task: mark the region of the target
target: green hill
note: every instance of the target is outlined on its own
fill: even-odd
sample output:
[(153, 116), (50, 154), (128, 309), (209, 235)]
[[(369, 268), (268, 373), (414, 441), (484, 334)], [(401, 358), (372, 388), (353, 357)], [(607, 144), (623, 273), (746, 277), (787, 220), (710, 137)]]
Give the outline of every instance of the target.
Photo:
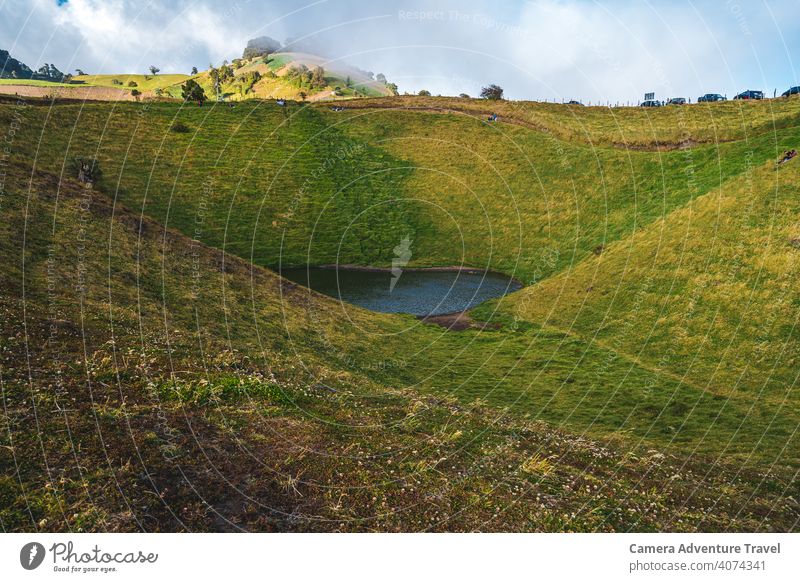
[[(0, 489), (4, 529), (513, 530), (537, 531), (794, 530), (797, 526), (796, 285), (791, 284), (797, 257), (797, 159), (777, 169), (776, 154), (800, 142), (798, 99), (648, 112), (450, 99), (397, 98), (353, 101), (347, 110), (246, 101), (232, 108), (171, 103), (0, 106), (2, 127), (22, 115), (6, 170), (0, 250), (10, 266), (1, 275), (3, 319), (4, 476)], [(277, 278), (269, 266), (334, 263), (389, 266), (399, 238), (414, 238), (412, 266), (488, 266), (523, 280), (527, 287), (470, 313), (491, 325), (455, 333), (405, 316), (378, 314), (338, 303)], [(97, 157), (104, 176), (92, 191), (75, 184), (74, 158)], [(500, 111), (501, 122), (486, 123), (486, 109)], [(675, 131), (676, 114), (690, 131)]]
[[(195, 75), (175, 74), (111, 74), (74, 76), (66, 83), (47, 80), (22, 78), (0, 78), (0, 92), (10, 92), (15, 87), (32, 86), (59, 89), (58, 97), (69, 98), (69, 89), (81, 90), (78, 99), (103, 100), (112, 101), (131, 97), (127, 94), (134, 90), (139, 91), (141, 100), (166, 99), (181, 99), (181, 86), (189, 79), (194, 79), (203, 87), (209, 99), (217, 100), (217, 93), (212, 74), (228, 68), (231, 75), (220, 84), (219, 98), (228, 101), (240, 101), (250, 99), (288, 99), (300, 101), (307, 99), (311, 101), (351, 99), (355, 97), (372, 97), (391, 96), (394, 91), (392, 85), (375, 79), (374, 75), (338, 61), (333, 61), (311, 54), (295, 52), (279, 52), (266, 57), (258, 56), (247, 59), (236, 59), (230, 64), (202, 71)], [(322, 79), (318, 82), (310, 79), (316, 67), (322, 70)], [(108, 93), (108, 89), (120, 90), (126, 93)]]
[[(226, 100), (240, 101), (247, 99), (273, 99), (280, 98), (301, 101), (304, 94), (308, 100), (330, 100), (357, 97), (375, 97), (393, 95), (389, 85), (375, 80), (356, 68), (311, 54), (291, 52), (280, 52), (264, 57), (256, 57), (249, 59), (238, 59), (231, 64), (233, 78), (221, 85), (220, 96)], [(208, 70), (195, 77), (209, 96), (215, 95), (214, 83)], [(324, 81), (317, 85), (311, 82), (310, 78), (314, 70), (319, 67), (323, 72)], [(179, 87), (170, 88), (170, 95), (179, 96)]]

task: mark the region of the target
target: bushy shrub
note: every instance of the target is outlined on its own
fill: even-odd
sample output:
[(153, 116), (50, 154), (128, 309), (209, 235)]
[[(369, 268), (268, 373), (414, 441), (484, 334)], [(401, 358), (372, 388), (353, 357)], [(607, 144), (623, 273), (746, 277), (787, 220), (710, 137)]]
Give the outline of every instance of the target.
[(181, 122), (175, 122), (170, 126), (170, 131), (177, 133), (188, 133), (192, 130), (185, 124)]

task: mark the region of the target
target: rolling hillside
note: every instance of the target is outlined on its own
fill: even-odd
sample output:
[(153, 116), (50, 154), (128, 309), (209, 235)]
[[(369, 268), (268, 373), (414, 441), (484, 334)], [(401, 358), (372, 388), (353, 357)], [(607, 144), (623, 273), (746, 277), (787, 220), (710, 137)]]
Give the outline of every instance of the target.
[[(232, 78), (221, 84), (219, 97), (227, 101), (239, 101), (247, 99), (288, 99), (302, 101), (304, 97), (311, 101), (350, 99), (354, 97), (379, 97), (393, 95), (390, 85), (369, 77), (367, 73), (349, 65), (310, 54), (294, 52), (279, 52), (266, 58), (236, 59), (231, 65)], [(187, 79), (194, 79), (202, 86), (210, 100), (218, 99), (210, 68), (195, 75), (175, 74), (111, 74), (74, 76), (67, 83), (36, 79), (0, 78), (0, 94), (16, 94), (31, 97), (55, 97), (66, 99), (117, 101), (181, 98), (181, 86)], [(312, 85), (307, 77), (319, 66), (324, 70), (324, 82)], [(138, 97), (130, 93), (135, 89), (141, 93)]]
[[(201, 108), (169, 103), (0, 106), (2, 128), (21, 118), (6, 171), (0, 248), (10, 267), (2, 273), (4, 448), (2, 485), (4, 529), (138, 529), (618, 531), (796, 530), (797, 526), (797, 301), (797, 159), (777, 168), (777, 153), (800, 143), (800, 100), (720, 105), (648, 112), (450, 99), (362, 99), (339, 113), (321, 105), (252, 103)], [(411, 266), (483, 266), (518, 277), (527, 287), (469, 314), (490, 325), (455, 332), (402, 315), (377, 314), (333, 301), (278, 278), (271, 267), (308, 264), (390, 265), (395, 244), (405, 235), (414, 240)], [(92, 191), (74, 182), (74, 158), (97, 157), (104, 176)], [(487, 106), (501, 114), (498, 124), (484, 121)], [(679, 114), (687, 131), (674, 128)]]

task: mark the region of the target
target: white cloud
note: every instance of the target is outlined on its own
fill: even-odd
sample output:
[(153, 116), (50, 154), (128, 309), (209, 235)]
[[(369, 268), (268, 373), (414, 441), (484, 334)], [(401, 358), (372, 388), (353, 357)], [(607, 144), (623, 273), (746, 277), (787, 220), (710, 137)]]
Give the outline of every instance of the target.
[[(711, 90), (730, 94), (745, 88), (773, 89), (799, 83), (791, 55), (800, 49), (800, 19), (796, 18), (796, 0), (780, 0), (760, 4), (731, 0), (717, 2), (549, 0), (506, 2), (486, 0), (316, 0), (234, 1), (190, 0), (70, 0), (60, 8), (54, 0), (6, 0), (1, 5), (0, 34), (13, 54), (33, 67), (51, 61), (64, 70), (79, 67), (96, 72), (139, 72), (154, 63), (165, 71), (181, 71), (238, 56), (248, 38), (264, 34), (278, 38), (308, 35), (331, 53), (361, 67), (385, 73), (405, 90), (425, 88), (435, 93), (454, 94), (464, 91), (475, 94), (484, 83), (499, 82), (513, 98), (576, 98), (595, 101), (637, 100), (644, 91), (655, 90), (661, 98), (678, 94), (692, 98)], [(425, 18), (409, 18), (416, 10), (429, 15)]]
[[(70, 0), (58, 10), (54, 24), (75, 30), (90, 57), (104, 71), (121, 70), (144, 70), (152, 61), (166, 72), (173, 70), (185, 70), (201, 55), (217, 60), (216, 55), (228, 55), (241, 50), (241, 38), (244, 34), (236, 24), (236, 19), (226, 18), (225, 10), (216, 10), (204, 4), (179, 2), (168, 5), (151, 2), (132, 2), (128, 0)], [(204, 66), (204, 61), (193, 64)]]

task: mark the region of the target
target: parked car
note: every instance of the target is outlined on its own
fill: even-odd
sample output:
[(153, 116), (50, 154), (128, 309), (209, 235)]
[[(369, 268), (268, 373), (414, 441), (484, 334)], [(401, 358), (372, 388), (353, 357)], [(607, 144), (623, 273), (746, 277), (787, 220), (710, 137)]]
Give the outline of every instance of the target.
[(662, 105), (661, 101), (655, 100), (645, 100), (647, 101), (643, 101), (640, 105), (642, 107), (661, 107)]
[(571, 100), (567, 103), (570, 105), (578, 105), (582, 106), (584, 105), (580, 102), (575, 100)]
[(795, 95), (800, 94), (800, 86), (794, 86), (796, 87), (792, 87), (786, 91), (782, 94), (783, 97), (787, 97), (791, 95)]
[(668, 100), (667, 104), (670, 105), (682, 105), (686, 104), (686, 99), (681, 97), (677, 97), (679, 98), (672, 98)]
[(762, 91), (748, 90), (739, 94), (734, 97), (735, 100), (760, 100), (764, 98), (764, 95)]
[(714, 94), (708, 93), (698, 98), (697, 102), (710, 102), (725, 101), (726, 99), (725, 97), (719, 94)]

